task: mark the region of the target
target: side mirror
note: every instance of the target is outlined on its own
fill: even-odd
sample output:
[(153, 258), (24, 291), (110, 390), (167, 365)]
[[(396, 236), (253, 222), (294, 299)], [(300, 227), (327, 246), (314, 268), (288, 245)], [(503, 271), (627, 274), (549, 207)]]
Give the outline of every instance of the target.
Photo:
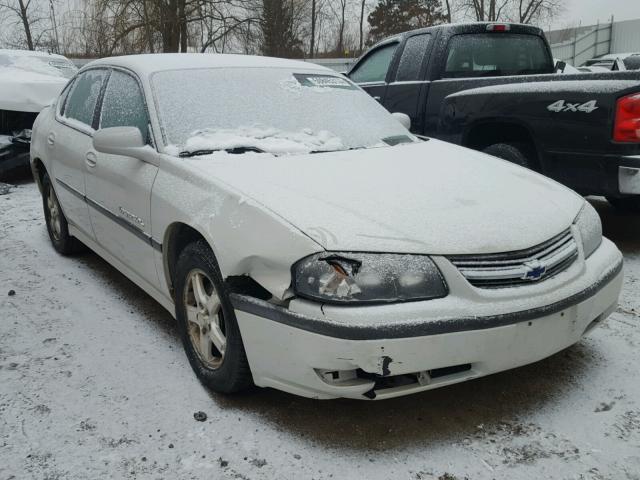
[(156, 157), (156, 151), (147, 145), (146, 146), (138, 127), (113, 127), (101, 129), (97, 131), (93, 134), (93, 146), (96, 151), (107, 154), (124, 156), (136, 158), (144, 162), (153, 163)]
[(395, 112), (391, 114), (400, 124), (408, 130), (410, 130), (411, 126), (411, 121), (410, 117), (406, 114), (399, 112)]
[(557, 61), (555, 65), (555, 73), (563, 73), (565, 69), (567, 64), (563, 61)]
[(620, 58), (616, 58), (616, 59), (611, 69), (613, 71), (626, 71), (626, 67), (624, 63)]

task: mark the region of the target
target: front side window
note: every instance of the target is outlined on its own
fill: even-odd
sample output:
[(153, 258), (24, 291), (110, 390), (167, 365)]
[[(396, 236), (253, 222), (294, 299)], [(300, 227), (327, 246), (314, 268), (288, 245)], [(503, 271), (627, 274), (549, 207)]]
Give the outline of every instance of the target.
[(89, 70), (79, 75), (71, 89), (67, 99), (64, 111), (64, 117), (71, 119), (76, 120), (88, 126), (92, 126), (95, 109), (96, 105), (103, 83), (106, 78), (107, 74), (106, 70), (98, 69), (96, 70)]
[(449, 78), (519, 75), (553, 73), (553, 63), (549, 55), (543, 39), (535, 35), (495, 33), (485, 34), (463, 34), (454, 36), (450, 41), (445, 70), (443, 77)]
[(430, 34), (421, 34), (410, 37), (407, 41), (400, 60), (396, 76), (396, 81), (413, 81), (420, 80), (420, 72), (424, 56), (427, 49), (430, 38)]
[(379, 48), (370, 54), (358, 65), (354, 71), (349, 73), (349, 78), (356, 83), (379, 82), (384, 82), (395, 51), (397, 47), (398, 43), (392, 43)]
[(140, 131), (144, 139), (148, 140), (149, 128), (148, 130), (149, 120), (142, 92), (136, 79), (130, 75), (120, 71), (114, 70), (111, 75), (107, 86), (102, 104), (100, 123), (100, 128), (105, 128), (123, 126), (128, 126), (137, 127)]

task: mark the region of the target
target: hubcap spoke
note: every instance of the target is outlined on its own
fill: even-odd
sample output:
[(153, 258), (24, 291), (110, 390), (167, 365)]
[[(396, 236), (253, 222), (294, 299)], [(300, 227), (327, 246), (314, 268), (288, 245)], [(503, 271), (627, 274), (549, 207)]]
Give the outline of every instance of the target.
[(220, 301), (218, 296), (215, 290), (207, 299), (205, 308), (210, 316), (213, 316), (217, 314), (220, 308)]
[(210, 363), (215, 359), (212, 352), (212, 342), (208, 335), (204, 333), (201, 328), (199, 338), (199, 351), (204, 361)]
[(208, 297), (204, 287), (203, 279), (203, 275), (197, 273), (193, 275), (192, 280), (194, 298), (198, 307), (201, 309), (206, 308)]
[(226, 347), (226, 338), (219, 325), (217, 321), (213, 321), (211, 324), (211, 329), (209, 335), (211, 341), (222, 355), (224, 355)]
[(187, 316), (188, 321), (197, 325), (199, 327), (203, 326), (201, 324), (200, 316), (198, 315), (198, 311), (196, 307), (190, 306), (186, 306)]

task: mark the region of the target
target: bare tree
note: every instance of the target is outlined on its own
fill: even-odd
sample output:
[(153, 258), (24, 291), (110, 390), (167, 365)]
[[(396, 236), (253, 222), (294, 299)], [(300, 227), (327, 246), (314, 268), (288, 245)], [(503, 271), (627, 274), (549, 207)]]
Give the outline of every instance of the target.
[[(12, 46), (17, 47), (22, 47), (26, 46), (29, 50), (33, 50), (41, 44), (43, 37), (50, 33), (50, 22), (48, 4), (46, 0), (0, 0), (0, 26), (3, 30), (13, 25), (18, 26), (24, 35), (24, 43), (11, 42)], [(49, 40), (44, 43), (51, 46), (52, 42)]]

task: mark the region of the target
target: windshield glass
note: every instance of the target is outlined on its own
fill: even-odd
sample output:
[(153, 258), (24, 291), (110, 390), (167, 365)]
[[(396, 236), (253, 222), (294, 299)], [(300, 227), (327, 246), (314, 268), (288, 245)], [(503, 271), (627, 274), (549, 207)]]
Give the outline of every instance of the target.
[(495, 33), (486, 34), (464, 34), (455, 36), (450, 40), (444, 77), (452, 78), (533, 74), (553, 73), (553, 64), (543, 39), (535, 35)]
[(67, 78), (71, 78), (78, 70), (70, 61), (64, 58), (55, 57), (44, 55), (27, 55), (5, 54), (0, 54), (0, 67), (8, 67), (41, 74)]
[(345, 78), (328, 73), (303, 73), (280, 68), (213, 68), (206, 69), (177, 70), (157, 72), (152, 77), (152, 86), (168, 153), (176, 155), (219, 150), (230, 150), (238, 154), (248, 150), (268, 152), (279, 155), (374, 147), (417, 141), (405, 128), (374, 100)]

